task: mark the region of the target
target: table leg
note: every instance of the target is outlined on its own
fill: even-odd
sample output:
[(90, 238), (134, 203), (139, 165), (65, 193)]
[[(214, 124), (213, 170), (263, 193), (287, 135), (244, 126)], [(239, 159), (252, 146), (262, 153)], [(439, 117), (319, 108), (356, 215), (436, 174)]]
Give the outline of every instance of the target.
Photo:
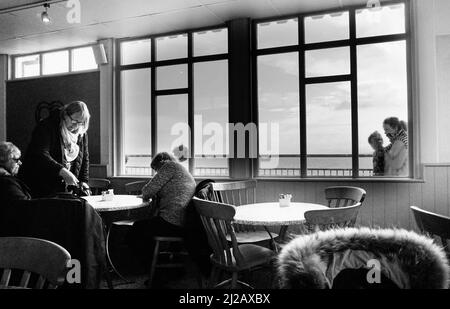
[(288, 225), (284, 225), (280, 227), (279, 238), (281, 242), (284, 242), (286, 239), (287, 229), (288, 231)]
[(105, 225), (105, 236), (106, 234), (105, 243), (105, 247), (107, 263), (107, 276), (106, 280), (107, 280), (108, 286), (111, 290), (113, 288), (110, 274), (113, 272), (117, 274), (125, 283), (130, 283), (117, 269), (112, 261), (109, 251), (109, 241), (112, 224), (108, 224), (110, 225)]

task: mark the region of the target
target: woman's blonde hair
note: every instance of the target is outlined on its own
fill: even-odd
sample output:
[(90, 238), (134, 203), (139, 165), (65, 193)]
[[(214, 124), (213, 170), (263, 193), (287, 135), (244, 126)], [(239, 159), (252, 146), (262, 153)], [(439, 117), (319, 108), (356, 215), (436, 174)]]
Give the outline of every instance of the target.
[(17, 155), (16, 156), (20, 157), (21, 153), (20, 149), (12, 143), (3, 141), (4, 142), (0, 142), (0, 166), (5, 166), (8, 162), (13, 156), (15, 154)]
[(70, 116), (76, 113), (81, 112), (81, 114), (83, 125), (82, 133), (84, 133), (88, 130), (90, 118), (90, 113), (87, 106), (84, 102), (80, 101), (73, 101), (63, 106), (62, 110), (61, 111), (61, 121), (64, 121), (65, 116)]

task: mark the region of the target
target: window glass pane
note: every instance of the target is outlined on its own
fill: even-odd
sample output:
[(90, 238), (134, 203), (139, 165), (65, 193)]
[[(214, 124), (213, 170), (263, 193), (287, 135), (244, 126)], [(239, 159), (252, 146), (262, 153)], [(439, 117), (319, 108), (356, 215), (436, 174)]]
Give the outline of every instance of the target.
[(84, 70), (97, 69), (98, 67), (96, 63), (92, 47), (88, 46), (90, 47), (77, 48), (72, 50), (72, 71), (79, 71)]
[(138, 40), (122, 42), (120, 45), (121, 47), (121, 64), (124, 65), (140, 63), (149, 62), (151, 61), (151, 39), (144, 39), (142, 40)]
[(340, 48), (335, 48), (315, 50), (310, 50), (306, 51), (305, 59), (306, 67), (306, 77), (312, 77), (329, 76), (350, 74), (350, 47), (338, 47)]
[(63, 50), (65, 51), (60, 51), (48, 53), (44, 53), (43, 56), (43, 73), (44, 75), (49, 74), (64, 73), (69, 71), (69, 56), (68, 58), (69, 53), (68, 50)]
[(190, 150), (189, 143), (188, 109), (188, 97), (186, 93), (181, 95), (170, 95), (157, 97), (157, 146), (158, 152), (166, 151), (167, 152), (172, 153), (173, 149), (181, 145), (186, 145)]
[(29, 56), (19, 57), (15, 59), (15, 78), (38, 76), (40, 73), (40, 66), (39, 62), (40, 56), (38, 55), (31, 55)]
[(182, 34), (178, 35), (164, 37), (160, 37), (156, 39), (156, 49), (157, 47), (156, 55), (158, 61), (165, 60), (181, 58), (187, 58), (187, 34)]
[[(399, 41), (397, 42), (391, 42), (358, 46), (358, 92), (359, 142), (359, 151), (361, 155), (360, 161), (360, 176), (371, 176), (375, 170), (376, 176), (383, 176), (382, 167), (381, 162), (374, 170), (372, 155), (375, 151), (371, 147), (368, 142), (368, 137), (375, 131), (379, 132), (386, 148), (390, 143), (390, 139), (386, 136), (383, 126), (384, 119), (391, 117), (396, 117), (404, 121), (408, 121), (408, 101), (407, 78), (406, 45), (406, 41)], [(393, 169), (391, 162), (385, 162), (385, 176), (408, 176), (407, 152), (403, 163), (404, 169)], [(398, 162), (402, 162), (400, 156)], [(380, 151), (379, 157), (383, 156)]]
[[(258, 97), (259, 119), (259, 176), (300, 176), (300, 155), (299, 92), (299, 73), (298, 52), (289, 53), (261, 56), (258, 57)], [(269, 155), (281, 156), (279, 158), (275, 157), (270, 158)]]
[(194, 173), (198, 176), (228, 176), (228, 159), (226, 158), (228, 154), (228, 105), (228, 60), (221, 61), (207, 62), (202, 62), (194, 64), (194, 106), (195, 166)]
[(225, 28), (207, 31), (197, 32), (193, 33), (194, 56), (201, 56), (215, 54), (222, 54), (228, 52), (228, 30)]
[(306, 90), (307, 134), (307, 150), (308, 156), (307, 160), (308, 172), (308, 176), (352, 176), (352, 141), (351, 118), (351, 105), (350, 82), (337, 82), (335, 83), (315, 84), (307, 85)]
[(157, 90), (187, 88), (188, 81), (187, 80), (187, 64), (180, 64), (182, 65), (165, 66), (157, 68)]
[(151, 159), (151, 91), (151, 69), (140, 69), (138, 70), (129, 70), (121, 72), (121, 83), (122, 133), (122, 149), (124, 157), (122, 159), (123, 167), (122, 174), (129, 175), (151, 175), (150, 165)]
[(298, 44), (298, 19), (296, 18), (294, 19), (283, 20), (277, 21), (264, 23), (260, 23), (257, 25), (258, 45), (258, 49), (282, 46), (294, 45)]
[(320, 42), (342, 40), (349, 39), (349, 12), (338, 12), (331, 14), (319, 15), (307, 17), (305, 19), (305, 43), (315, 43)]
[(356, 11), (356, 29), (357, 37), (366, 37), (382, 35), (396, 34), (405, 33), (405, 4), (395, 4), (397, 5), (384, 6), (371, 9), (368, 8)]

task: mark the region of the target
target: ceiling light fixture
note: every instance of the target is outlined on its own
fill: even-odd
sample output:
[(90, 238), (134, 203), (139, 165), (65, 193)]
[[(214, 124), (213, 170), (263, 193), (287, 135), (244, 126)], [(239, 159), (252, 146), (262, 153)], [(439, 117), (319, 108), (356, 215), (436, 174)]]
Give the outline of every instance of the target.
[(43, 23), (47, 24), (51, 22), (51, 20), (48, 14), (48, 8), (50, 8), (50, 4), (46, 3), (44, 5), (45, 10), (41, 15), (41, 19)]

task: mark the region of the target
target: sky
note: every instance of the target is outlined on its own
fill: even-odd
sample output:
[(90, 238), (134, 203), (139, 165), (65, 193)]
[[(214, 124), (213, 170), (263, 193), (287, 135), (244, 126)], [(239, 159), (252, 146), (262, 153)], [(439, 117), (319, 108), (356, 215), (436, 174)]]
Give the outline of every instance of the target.
[[(407, 121), (406, 43), (401, 41), (380, 44), (362, 45), (357, 48), (358, 69), (359, 150), (361, 154), (371, 154), (371, 149), (367, 142), (367, 137), (376, 130), (383, 134), (382, 123), (385, 118), (395, 116)], [(298, 53), (258, 56), (258, 98), (260, 122), (274, 122), (280, 125), (280, 154), (298, 154), (300, 150)], [(308, 154), (351, 154), (351, 115), (350, 82), (307, 85), (306, 92), (307, 142)], [(123, 150), (125, 154), (150, 154), (151, 149), (150, 92), (150, 69), (122, 71)], [(228, 74), (226, 61), (199, 64), (194, 65), (194, 107), (196, 115), (202, 115), (204, 125), (209, 122), (228, 123)], [(364, 10), (357, 12), (357, 37), (401, 33), (405, 32), (404, 5), (392, 8), (388, 7), (376, 11)], [(170, 126), (178, 121), (187, 122), (187, 95), (159, 97), (157, 101), (158, 117), (158, 151), (168, 150), (177, 136), (171, 136)], [(306, 77), (345, 74), (350, 74), (350, 52), (348, 46), (324, 50), (306, 52)], [(349, 37), (348, 13), (337, 14), (305, 18), (305, 39), (307, 43), (345, 39)], [(258, 48), (298, 44), (298, 20), (291, 20), (258, 25)], [(194, 54), (199, 55), (227, 51), (227, 31), (216, 32), (194, 34)], [(158, 85), (160, 89), (187, 87), (187, 70), (185, 64), (158, 69)], [(157, 40), (157, 58), (163, 60), (187, 56), (186, 36), (181, 36)], [(150, 60), (150, 40), (123, 44), (122, 62), (126, 64)], [(227, 147), (225, 141), (217, 150), (222, 150)], [(196, 153), (201, 146), (197, 140)], [(203, 144), (209, 137), (203, 136)]]

